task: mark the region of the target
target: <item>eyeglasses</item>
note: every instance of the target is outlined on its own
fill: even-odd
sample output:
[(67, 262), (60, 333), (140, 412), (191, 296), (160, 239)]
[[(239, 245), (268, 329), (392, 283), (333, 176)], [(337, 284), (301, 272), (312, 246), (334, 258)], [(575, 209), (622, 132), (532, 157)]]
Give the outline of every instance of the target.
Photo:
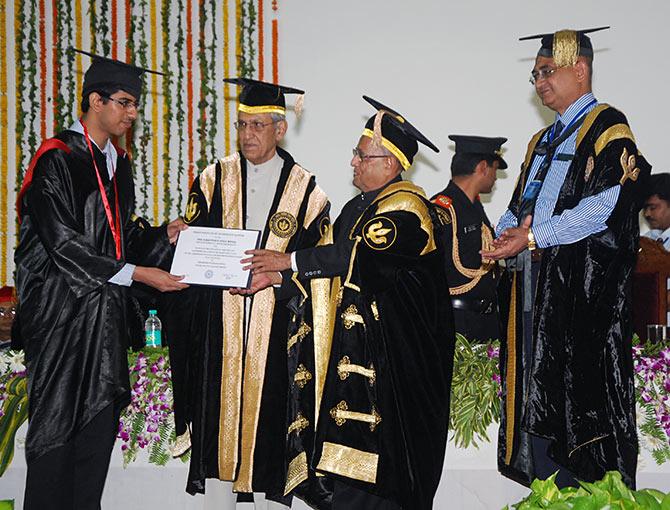
[(131, 110), (133, 107), (135, 110), (139, 110), (141, 105), (139, 102), (136, 102), (126, 98), (119, 99), (108, 96), (100, 96), (105, 99), (110, 100), (118, 104), (125, 110)]
[(534, 85), (537, 81), (548, 78), (559, 69), (548, 67), (544, 67), (537, 70), (533, 70), (529, 79), (529, 82)]
[(259, 121), (253, 121), (249, 122), (243, 121), (237, 121), (233, 123), (235, 128), (239, 131), (249, 128), (255, 132), (259, 132), (263, 130), (267, 126), (274, 124), (280, 121), (273, 121), (266, 123)]
[(386, 155), (370, 155), (366, 154), (363, 152), (357, 147), (352, 149), (353, 157), (357, 157), (363, 161), (370, 159), (381, 158), (387, 158), (390, 156)]

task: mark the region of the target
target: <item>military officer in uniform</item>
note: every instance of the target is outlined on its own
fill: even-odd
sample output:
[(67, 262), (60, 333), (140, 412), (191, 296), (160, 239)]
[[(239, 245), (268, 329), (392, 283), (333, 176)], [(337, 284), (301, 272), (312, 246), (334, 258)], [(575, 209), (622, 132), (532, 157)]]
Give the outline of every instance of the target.
[(480, 200), (480, 193), (490, 193), (495, 183), (498, 170), (508, 168), (502, 156), (501, 145), (508, 139), (499, 137), (491, 138), (478, 136), (450, 135), (450, 139), (455, 142), (455, 153), (451, 163), (452, 178), (447, 187), (431, 198), (444, 225), (441, 237), (445, 248), (447, 274), (454, 313), (456, 331), (470, 340), (483, 341), (499, 338), (499, 321), (496, 296), (497, 266), (495, 261), (483, 259), (479, 252), (482, 248), (491, 246), (493, 235), (491, 225)]

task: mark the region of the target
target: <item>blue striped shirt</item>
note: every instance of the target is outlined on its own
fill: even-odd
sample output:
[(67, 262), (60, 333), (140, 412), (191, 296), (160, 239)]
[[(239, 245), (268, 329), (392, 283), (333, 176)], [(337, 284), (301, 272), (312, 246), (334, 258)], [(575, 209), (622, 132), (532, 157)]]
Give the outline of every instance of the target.
[[(570, 244), (607, 229), (606, 222), (615, 207), (621, 187), (616, 185), (590, 197), (583, 198), (574, 208), (565, 210), (560, 215), (553, 215), (559, 193), (572, 162), (553, 159), (537, 199), (531, 228), (538, 247), (543, 248), (557, 245)], [(582, 109), (595, 100), (593, 93), (587, 93), (581, 97), (566, 110), (563, 115), (556, 114), (556, 121), (560, 120), (567, 127), (576, 117)], [(561, 154), (575, 156), (578, 129), (557, 147), (555, 155)], [(518, 226), (517, 219), (508, 208), (501, 217), (496, 228), (497, 236), (506, 229)], [(533, 162), (526, 183), (533, 180), (545, 156), (536, 156)], [(595, 102), (586, 109), (584, 115), (597, 106)], [(548, 130), (539, 142), (545, 141), (552, 130)]]

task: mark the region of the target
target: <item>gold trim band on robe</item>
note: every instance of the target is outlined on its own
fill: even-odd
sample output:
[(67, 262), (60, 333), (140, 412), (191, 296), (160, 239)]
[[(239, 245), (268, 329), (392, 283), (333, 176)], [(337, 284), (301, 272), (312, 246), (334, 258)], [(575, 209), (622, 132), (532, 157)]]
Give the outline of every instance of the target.
[(348, 356), (344, 356), (338, 363), (337, 370), (340, 380), (346, 380), (352, 372), (367, 378), (370, 386), (374, 385), (376, 378), (376, 373), (372, 364), (367, 368), (356, 364), (352, 364)]
[(306, 452), (300, 452), (289, 464), (287, 474), (287, 479), (284, 491), (284, 496), (288, 495), (296, 487), (303, 481), (308, 478), (308, 470)]
[[(256, 433), (259, 419), (268, 347), (275, 301), (274, 288), (267, 288), (254, 295), (249, 323), (249, 333), (247, 337), (243, 386), (243, 411), (241, 431), (240, 464), (237, 478), (232, 486), (235, 492), (252, 492), (253, 462), (256, 443)], [(304, 199), (312, 174), (295, 164), (291, 170), (277, 208), (277, 212), (287, 212), (297, 219), (299, 210)], [(290, 239), (280, 237), (270, 230), (264, 249), (285, 252)]]
[(517, 272), (514, 271), (511, 289), (510, 308), (508, 317), (507, 336), (506, 379), (506, 426), (505, 437), (506, 439), (505, 464), (510, 465), (513, 449), (515, 418), (516, 376), (516, 340), (517, 330), (516, 325), (517, 317), (516, 308), (517, 290), (516, 286), (517, 280)]
[(337, 474), (349, 478), (370, 483), (376, 483), (378, 460), (378, 454), (367, 452), (339, 444), (324, 441), (321, 457), (317, 466), (318, 470)]
[[(220, 403), (218, 455), (219, 463), (219, 478), (223, 480), (234, 480), (239, 460), (239, 439), (243, 366), (244, 300), (242, 296), (223, 292), (222, 300), (223, 328), (222, 363)], [(241, 199), (242, 193), (240, 154), (237, 153), (221, 161), (222, 225), (228, 228), (243, 228)]]

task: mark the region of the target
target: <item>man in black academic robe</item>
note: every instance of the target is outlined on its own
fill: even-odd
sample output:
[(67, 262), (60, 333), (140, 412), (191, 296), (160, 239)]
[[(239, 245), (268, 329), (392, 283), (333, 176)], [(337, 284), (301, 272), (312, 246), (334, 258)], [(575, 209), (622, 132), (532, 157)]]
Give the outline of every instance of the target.
[(534, 478), (546, 478), (558, 470), (557, 485), (575, 485), (577, 479), (591, 482), (602, 477), (608, 470), (619, 470), (626, 484), (634, 488), (638, 448), (636, 431), (634, 378), (632, 358), (631, 278), (636, 259), (639, 234), (638, 213), (644, 201), (650, 166), (639, 152), (625, 116), (613, 107), (597, 103), (591, 92), (592, 46), (584, 31), (569, 30), (544, 35), (532, 75), (536, 90), (545, 105), (557, 112), (557, 123), (538, 132), (532, 139), (509, 208), (499, 222), (495, 251), (483, 255), (508, 259), (505, 308), (507, 338), (501, 347), (501, 373), (503, 384), (503, 400), (498, 463), (501, 473), (528, 486)]
[(136, 117), (142, 69), (96, 57), (84, 78), (82, 107), (83, 115), (71, 128), (44, 142), (28, 169), (17, 205), (20, 221), (19, 243), (15, 253), (18, 306), (14, 345), (25, 350), (28, 383), (29, 423), (26, 447), (27, 473), (24, 509), (98, 509), (112, 448), (117, 431), (119, 414), (129, 401), (126, 311), (129, 284), (137, 280), (163, 291), (187, 287), (174, 277), (154, 266), (165, 263), (171, 256), (168, 236), (175, 241), (182, 221), (158, 228), (142, 228), (131, 219), (134, 208), (134, 185), (129, 157), (110, 143), (110, 137), (122, 135)]
[(480, 198), (480, 193), (491, 193), (497, 177), (497, 171), (508, 168), (501, 155), (501, 146), (506, 138), (489, 138), (477, 136), (449, 135), (456, 145), (451, 165), (452, 179), (444, 190), (432, 197), (431, 201), (435, 204), (443, 224), (440, 240), (444, 243), (447, 276), (454, 314), (456, 331), (471, 341), (483, 342), (500, 339), (500, 333), (497, 296), (498, 268), (494, 261), (482, 259), (481, 250), (490, 248), (493, 238), (493, 231)]
[[(354, 184), (363, 192), (348, 202), (334, 225), (334, 242), (292, 254), (297, 271), (294, 276), (305, 291), (299, 301), (303, 304), (289, 330), (289, 382), (292, 388), (289, 401), (286, 493), (293, 492), (319, 509), (430, 509), (440, 479), (447, 437), (454, 342), (453, 321), (444, 267), (444, 257), (436, 238), (437, 215), (420, 188), (399, 178), (402, 170), (408, 168), (418, 149), (417, 140), (438, 150), (403, 117), (368, 97), (364, 98), (380, 110), (369, 122), (353, 153)], [(291, 264), (291, 256), (256, 250), (251, 265), (256, 273), (287, 269)], [(315, 473), (334, 480), (332, 497), (325, 492), (326, 484)]]
[[(182, 435), (190, 436), (191, 458), (186, 490), (190, 493), (204, 493), (206, 478), (232, 481), (232, 491), (240, 493), (265, 493), (267, 499), (290, 505), (290, 498), (284, 498), (284, 443), (286, 432), (287, 366), (286, 335), (290, 313), (279, 288), (268, 288), (248, 298), (214, 287), (199, 287), (176, 294), (170, 327), (174, 342), (170, 344), (173, 365), (176, 409), (184, 418)], [(205, 168), (192, 184), (184, 218), (188, 225), (195, 226), (257, 229), (261, 231), (260, 246), (283, 252), (314, 246), (329, 223), (327, 197), (317, 185), (314, 176), (297, 164), (289, 153), (277, 146), (287, 130), (284, 93), (303, 93), (296, 89), (246, 79), (232, 81), (244, 85), (240, 98), (237, 126), (241, 150)], [(223, 508), (235, 505), (233, 495)]]

